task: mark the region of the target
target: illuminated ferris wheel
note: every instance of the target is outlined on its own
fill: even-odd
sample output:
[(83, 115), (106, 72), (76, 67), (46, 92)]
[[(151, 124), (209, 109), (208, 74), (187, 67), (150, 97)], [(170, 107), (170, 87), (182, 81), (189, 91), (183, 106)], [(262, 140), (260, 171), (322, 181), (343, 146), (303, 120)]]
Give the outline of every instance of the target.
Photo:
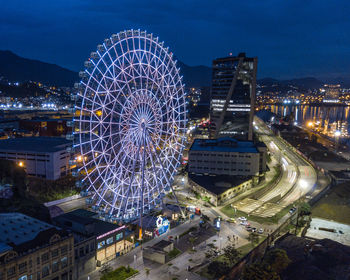
[(80, 163), (76, 160), (77, 168), (75, 172), (80, 179), (78, 183), (87, 192), (92, 195), (88, 200), (94, 210), (112, 220), (131, 220), (158, 207), (166, 191), (170, 190), (172, 182), (181, 158), (184, 145), (186, 125), (186, 104), (182, 79), (171, 52), (151, 34), (141, 30), (129, 30), (113, 35), (97, 47), (97, 52), (92, 52), (89, 60), (85, 62), (85, 71), (80, 72), (81, 82), (77, 86), (79, 90), (76, 100), (73, 137), (74, 141), (74, 151), (79, 154)]

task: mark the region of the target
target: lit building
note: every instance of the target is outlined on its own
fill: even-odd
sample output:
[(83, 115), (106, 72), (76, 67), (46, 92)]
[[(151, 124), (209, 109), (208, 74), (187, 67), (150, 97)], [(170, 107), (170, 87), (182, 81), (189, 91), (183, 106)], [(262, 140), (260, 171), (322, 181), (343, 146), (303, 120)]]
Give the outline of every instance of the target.
[(266, 146), (262, 143), (255, 144), (251, 141), (239, 141), (233, 138), (224, 137), (217, 139), (195, 139), (190, 149), (189, 154), (188, 171), (189, 173), (210, 175), (247, 176), (258, 176), (262, 174), (266, 171), (266, 154), (267, 150)]
[(69, 164), (70, 154), (65, 150), (69, 147), (71, 147), (72, 143), (64, 138), (56, 137), (25, 137), (23, 138), (15, 138), (3, 140), (0, 141), (0, 159), (5, 159), (15, 161), (19, 166), (23, 167), (28, 175), (53, 180), (55, 180), (69, 173)]
[[(86, 237), (86, 241), (82, 240), (82, 244), (77, 244), (75, 249), (78, 254), (79, 251), (79, 256), (76, 260), (82, 267), (85, 262), (85, 270), (79, 269), (75, 271), (75, 275), (82, 275), (83, 273), (87, 273), (93, 269), (95, 259), (98, 266), (120, 255), (122, 255), (130, 251), (134, 245), (132, 241), (134, 238), (128, 230), (126, 226), (121, 226), (100, 220), (96, 218), (96, 213), (81, 209), (80, 209), (58, 216), (54, 218), (54, 223), (65, 228), (70, 230), (76, 234), (81, 236), (82, 235)], [(92, 251), (92, 244), (96, 244), (96, 247)], [(90, 250), (82, 248), (89, 246)], [(93, 259), (92, 257), (92, 253), (96, 253)], [(96, 240), (93, 241), (91, 237)]]
[(69, 280), (73, 279), (74, 256), (73, 245), (74, 241), (72, 235), (66, 231), (20, 213), (0, 213), (0, 279), (33, 280), (45, 279), (62, 280)]
[(252, 140), (253, 131), (252, 126), (254, 111), (256, 87), (257, 58), (247, 58), (244, 53), (240, 53), (237, 57), (231, 56), (214, 60), (212, 65), (213, 69), (212, 80), (211, 103), (210, 105), (211, 137), (215, 138), (223, 135), (232, 136), (241, 140)]
[(325, 84), (322, 90), (320, 91), (324, 92), (324, 96), (323, 101), (325, 103), (337, 103), (339, 102), (340, 86), (339, 84), (332, 85), (330, 84)]

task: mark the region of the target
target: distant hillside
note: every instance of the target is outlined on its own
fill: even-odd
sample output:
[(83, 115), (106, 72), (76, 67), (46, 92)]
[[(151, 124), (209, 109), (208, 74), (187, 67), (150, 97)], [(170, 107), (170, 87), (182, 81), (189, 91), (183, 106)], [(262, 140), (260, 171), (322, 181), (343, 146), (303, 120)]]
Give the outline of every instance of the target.
[[(47, 85), (66, 86), (73, 86), (75, 81), (79, 81), (78, 73), (64, 68), (57, 65), (29, 59), (23, 58), (10, 51), (0, 51), (0, 77), (3, 76), (10, 81), (16, 81), (23, 82), (31, 80), (34, 81), (41, 82)], [(211, 68), (204, 66), (196, 66), (192, 67), (178, 61), (178, 65), (181, 69), (181, 73), (184, 77), (184, 82), (187, 87), (199, 87), (210, 86), (211, 80)]]
[(180, 61), (177, 62), (178, 66), (181, 70), (181, 74), (182, 74), (184, 78), (184, 82), (187, 87), (206, 87), (211, 86), (212, 73), (212, 69), (210, 67), (204, 66), (189, 66), (185, 64)]
[(295, 86), (299, 88), (306, 89), (316, 89), (322, 87), (323, 84), (324, 86), (324, 82), (312, 77), (305, 77), (307, 78), (302, 78), (286, 80), (279, 80), (271, 78), (264, 78), (257, 81), (260, 85), (268, 86), (269, 87), (273, 85), (284, 86)]
[(0, 51), (0, 76), (4, 76), (6, 78), (11, 81), (17, 81), (22, 82), (31, 80), (34, 81), (41, 82), (48, 85), (65, 86), (73, 86), (75, 82), (79, 80), (78, 73), (72, 71), (61, 67), (57, 65), (43, 62), (36, 60), (27, 59), (19, 56), (10, 51)]
[[(78, 73), (56, 65), (35, 60), (23, 58), (10, 51), (0, 51), (0, 75), (13, 82), (16, 81), (20, 82), (31, 81), (41, 82), (47, 85), (66, 86), (72, 87), (76, 81), (79, 81)], [(211, 86), (212, 72), (212, 68), (205, 66), (189, 66), (178, 60), (178, 66), (181, 70), (181, 74), (184, 78), (184, 82), (187, 87), (207, 87)], [(315, 89), (321, 87), (324, 83), (324, 82), (312, 77), (286, 80), (279, 80), (271, 78), (266, 78), (258, 80), (258, 84), (270, 87), (277, 85), (283, 89), (287, 89), (291, 86), (295, 86), (302, 89)], [(335, 82), (340, 83), (344, 86), (350, 86), (350, 78), (340, 78)]]

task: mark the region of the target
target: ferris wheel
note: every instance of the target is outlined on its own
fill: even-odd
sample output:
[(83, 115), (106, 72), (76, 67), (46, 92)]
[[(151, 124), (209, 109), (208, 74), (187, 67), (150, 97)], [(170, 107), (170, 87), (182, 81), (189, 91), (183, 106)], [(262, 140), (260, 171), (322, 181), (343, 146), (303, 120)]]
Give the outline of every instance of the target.
[(79, 89), (77, 95), (73, 123), (74, 152), (79, 156), (75, 161), (77, 168), (74, 173), (79, 177), (78, 185), (91, 195), (88, 201), (94, 210), (110, 219), (128, 221), (149, 212), (154, 208), (159, 206), (165, 193), (172, 188), (171, 185), (182, 155), (186, 132), (186, 105), (184, 89), (181, 76), (171, 53), (153, 34), (138, 30), (127, 30), (111, 36), (98, 46), (96, 52), (92, 52), (89, 60), (85, 62), (85, 71), (80, 71), (81, 82), (75, 86)]

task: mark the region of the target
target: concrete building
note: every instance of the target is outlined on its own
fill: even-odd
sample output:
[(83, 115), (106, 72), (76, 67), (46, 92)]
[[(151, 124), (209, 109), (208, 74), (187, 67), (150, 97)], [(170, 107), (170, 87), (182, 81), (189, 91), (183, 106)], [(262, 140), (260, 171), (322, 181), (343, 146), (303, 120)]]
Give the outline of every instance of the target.
[(212, 76), (212, 85), (210, 111), (211, 130), (210, 133), (211, 137), (214, 138), (225, 135), (234, 137), (241, 140), (252, 140), (253, 131), (252, 126), (256, 92), (256, 82), (257, 58), (250, 58), (246, 57), (245, 53), (241, 53), (237, 56), (231, 56), (223, 58), (214, 59), (212, 66), (213, 71)]
[(222, 204), (228, 200), (249, 189), (254, 186), (254, 181), (252, 176), (243, 177), (241, 176), (229, 176), (225, 175), (211, 176), (205, 176), (190, 174), (189, 177), (189, 182), (191, 187), (195, 192), (199, 193), (202, 197), (213, 205), (218, 206)]
[(73, 144), (64, 138), (56, 137), (25, 137), (23, 138), (14, 138), (0, 141), (0, 159), (6, 159), (14, 161), (20, 166), (23, 167), (28, 175), (39, 177), (51, 180), (55, 180), (69, 173), (69, 164), (70, 154), (65, 150)]
[(73, 280), (74, 257), (73, 244), (73, 235), (66, 231), (20, 213), (0, 213), (0, 279), (5, 280), (37, 280), (41, 279), (60, 280)]
[(267, 150), (266, 146), (262, 143), (255, 144), (251, 141), (239, 141), (233, 138), (225, 137), (224, 138), (214, 139), (195, 139), (189, 151), (188, 172), (193, 174), (214, 175), (243, 176), (258, 176), (263, 174), (266, 170), (266, 156)]
[[(77, 261), (82, 267), (85, 261), (85, 269), (79, 269), (74, 272), (80, 276), (84, 273), (89, 273), (86, 271), (92, 270), (93, 266), (97, 264), (99, 266), (108, 261), (120, 255), (122, 255), (130, 251), (134, 246), (132, 241), (134, 238), (125, 225), (121, 226), (100, 220), (96, 218), (96, 213), (84, 209), (80, 209), (58, 216), (54, 218), (54, 223), (65, 228), (70, 230), (76, 234), (85, 236), (87, 239), (82, 239), (74, 248), (79, 251), (79, 257)], [(93, 264), (92, 257), (92, 250), (93, 243), (97, 244), (94, 248), (96, 264)], [(88, 244), (91, 250), (82, 249), (80, 248), (85, 248)], [(80, 255), (80, 251), (83, 250), (81, 257)], [(92, 235), (95, 241), (92, 240)]]
[(75, 262), (73, 274), (75, 279), (79, 279), (79, 278), (92, 272), (96, 269), (96, 237), (94, 233), (94, 229), (95, 227), (94, 222), (87, 218), (77, 216), (71, 213), (66, 213), (54, 218), (53, 221), (56, 225), (68, 230), (73, 233), (74, 241), (74, 250)]
[(174, 248), (174, 246), (173, 242), (164, 240), (162, 240), (152, 246), (149, 246), (144, 249), (143, 253), (143, 257), (146, 259), (162, 264), (164, 264), (170, 259), (169, 254)]

